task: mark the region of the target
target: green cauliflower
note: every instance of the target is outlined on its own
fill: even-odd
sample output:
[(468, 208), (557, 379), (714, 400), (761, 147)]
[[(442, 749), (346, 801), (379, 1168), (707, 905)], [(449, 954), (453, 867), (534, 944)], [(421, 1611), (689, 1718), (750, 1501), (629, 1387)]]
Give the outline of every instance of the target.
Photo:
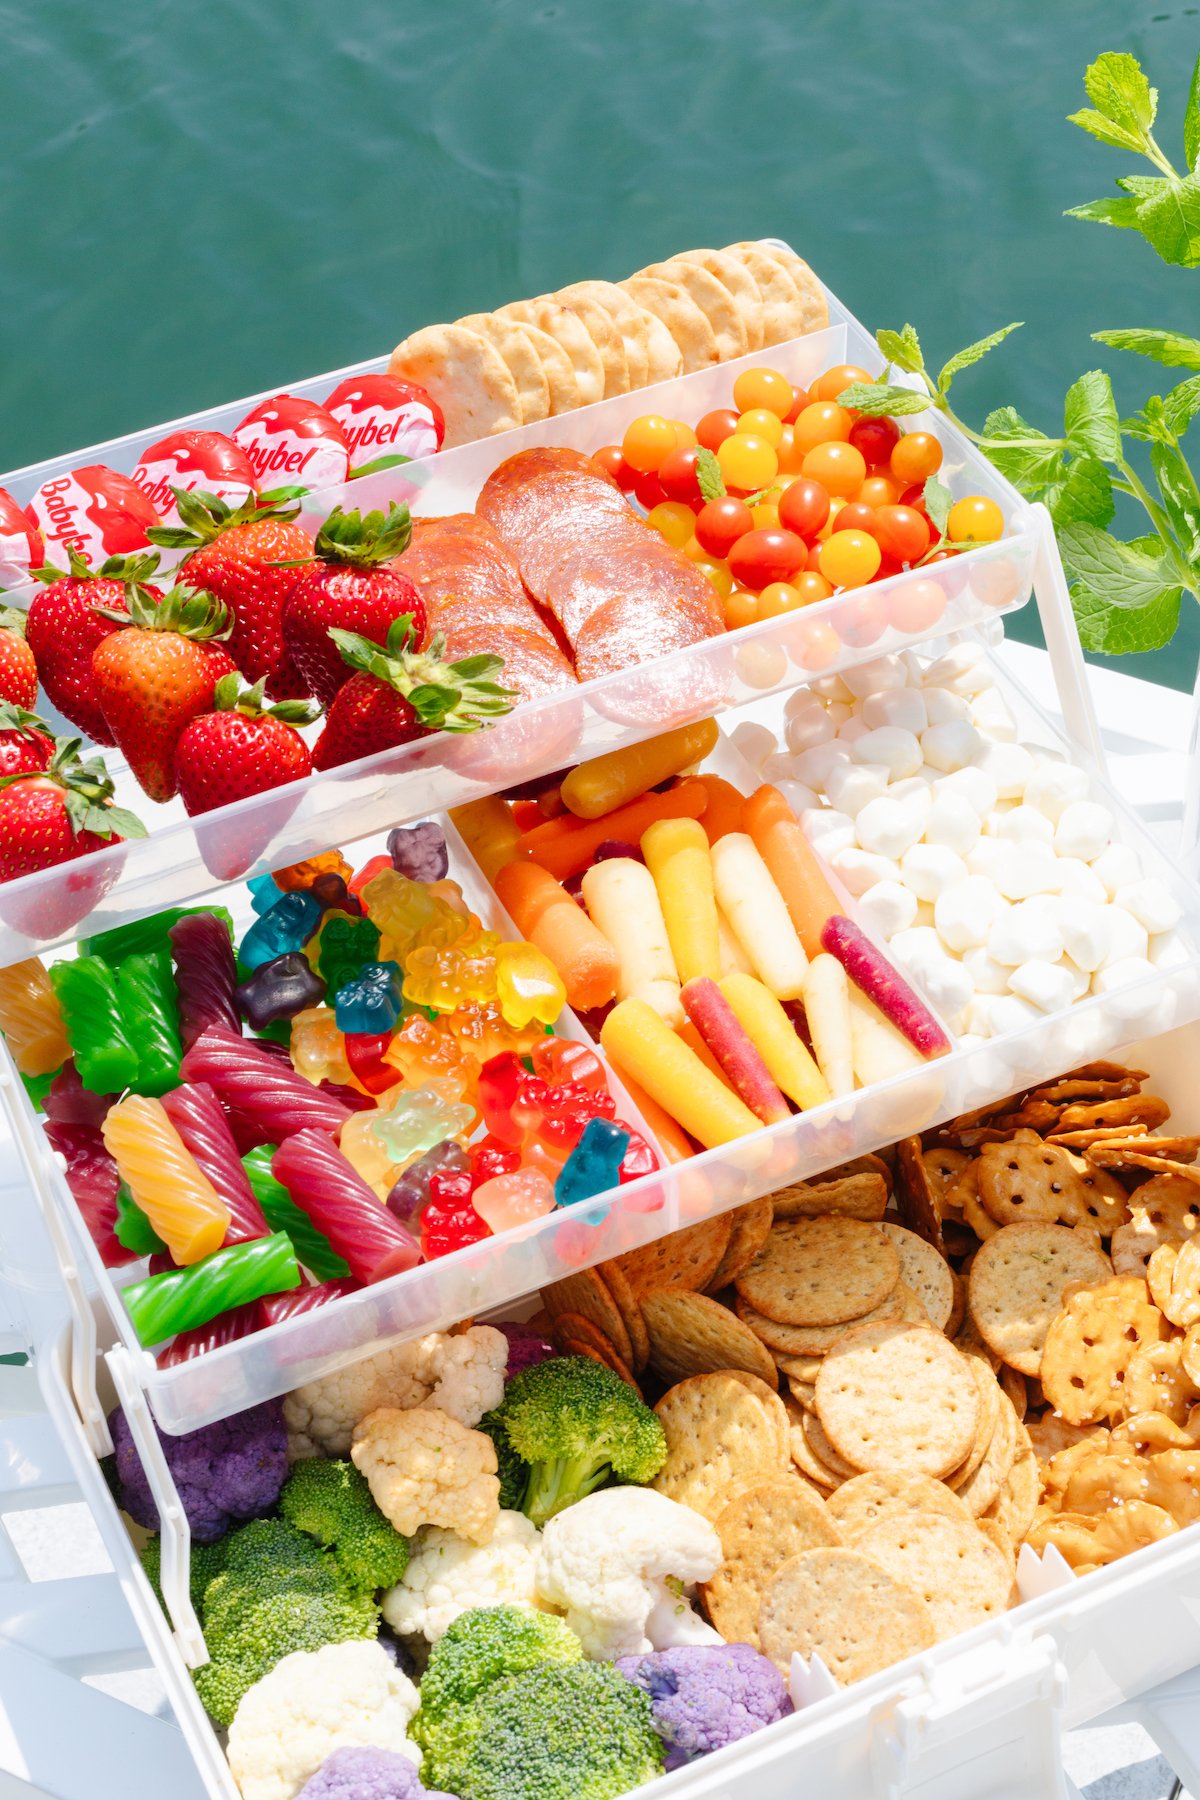
[(370, 1592), (392, 1586), (402, 1579), (409, 1560), (409, 1541), (397, 1532), (373, 1500), (366, 1478), (348, 1461), (306, 1459), (294, 1465), (278, 1501), (285, 1520), (331, 1551), (337, 1564), (353, 1589)]
[(650, 1697), (609, 1666), (582, 1661), (575, 1663), (545, 1663), (495, 1683), (475, 1702), (476, 1728), (458, 1771), (457, 1793), (462, 1800), (613, 1800), (662, 1773), (664, 1751), (654, 1728)]

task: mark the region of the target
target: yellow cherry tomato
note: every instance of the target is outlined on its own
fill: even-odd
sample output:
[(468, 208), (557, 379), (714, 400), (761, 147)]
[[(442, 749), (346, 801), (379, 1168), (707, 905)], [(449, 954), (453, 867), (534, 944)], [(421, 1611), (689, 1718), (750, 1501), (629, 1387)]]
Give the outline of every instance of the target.
[(765, 502), (750, 508), (755, 528), (777, 529), (780, 525), (778, 506), (773, 502)]
[(915, 431), (903, 434), (893, 447), (890, 459), (890, 471), (905, 486), (927, 479), (940, 468), (943, 458), (942, 445), (932, 433)]
[(952, 542), (993, 542), (1003, 534), (1004, 520), (1001, 510), (994, 501), (984, 496), (972, 495), (959, 500), (951, 508), (947, 523), (947, 534)]
[(727, 630), (736, 630), (757, 620), (758, 614), (759, 596), (742, 589), (734, 589), (724, 598), (723, 615)]
[(698, 441), (694, 429), (685, 422), (677, 420), (669, 420), (676, 437), (676, 446), (681, 449), (695, 447)]
[(862, 486), (866, 472), (866, 465), (860, 452), (847, 442), (833, 441), (823, 443), (809, 450), (803, 459), (802, 470), (803, 476), (819, 481), (830, 495), (848, 499)]
[(882, 553), (876, 540), (867, 533), (856, 530), (835, 531), (821, 547), (818, 559), (820, 573), (836, 588), (849, 588), (861, 586), (870, 581), (880, 566)]
[(709, 559), (697, 561), (696, 567), (710, 580), (722, 600), (728, 598), (733, 588), (733, 579), (731, 571), (726, 563)]
[(756, 367), (744, 371), (736, 378), (733, 390), (734, 403), (739, 412), (756, 409), (767, 409), (782, 421), (791, 409), (794, 401), (793, 385), (780, 373), (767, 367)]
[(657, 532), (670, 544), (678, 548), (684, 547), (690, 539), (694, 539), (695, 515), (690, 507), (681, 502), (666, 501), (655, 506), (647, 516), (646, 523)]
[(806, 406), (798, 415), (793, 426), (793, 439), (797, 448), (804, 452), (834, 440), (846, 441), (854, 422), (852, 413), (830, 402), (817, 402)]
[(627, 428), (622, 441), (622, 451), (628, 465), (641, 474), (656, 472), (668, 454), (678, 447), (674, 426), (666, 419), (658, 415), (642, 415), (631, 422)]
[(847, 364), (835, 366), (817, 378), (810, 388), (810, 396), (817, 401), (834, 401), (845, 388), (857, 383), (873, 383), (875, 378), (862, 367)]
[(697, 563), (709, 559), (711, 553), (703, 548), (695, 536), (694, 533), (680, 546), (685, 556), (690, 560)]
[(751, 435), (763, 438), (773, 446), (778, 446), (782, 438), (784, 427), (779, 417), (767, 408), (760, 407), (750, 409), (739, 416), (736, 431), (743, 435)]
[(759, 618), (776, 617), (783, 613), (792, 611), (804, 604), (796, 585), (788, 582), (773, 582), (763, 589), (759, 596)]
[(780, 439), (776, 446), (780, 474), (794, 476), (799, 474), (804, 452), (803, 448), (796, 443), (794, 425), (786, 424), (782, 427)]
[(770, 484), (778, 471), (778, 462), (774, 447), (761, 437), (735, 432), (720, 445), (716, 453), (719, 466), (727, 487), (747, 493), (756, 491)]
[(885, 476), (875, 475), (867, 478), (852, 499), (873, 507), (895, 504), (899, 496), (899, 489), (896, 483)]

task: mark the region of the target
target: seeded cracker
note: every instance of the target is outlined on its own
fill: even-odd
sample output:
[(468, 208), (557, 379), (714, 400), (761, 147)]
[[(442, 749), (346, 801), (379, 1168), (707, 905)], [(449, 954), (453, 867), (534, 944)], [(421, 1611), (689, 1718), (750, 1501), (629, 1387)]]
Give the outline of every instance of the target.
[(816, 1384), (817, 1413), (832, 1446), (859, 1470), (876, 1469), (941, 1476), (960, 1465), (974, 1443), (980, 1404), (974, 1378), (961, 1356), (944, 1337), (927, 1327), (891, 1323), (861, 1326), (850, 1332), (827, 1354)]
[(904, 1309), (904, 1301), (899, 1282), (879, 1305), (859, 1318), (826, 1326), (794, 1326), (770, 1319), (751, 1308), (739, 1295), (735, 1303), (736, 1314), (750, 1327), (766, 1346), (778, 1355), (799, 1356), (822, 1356), (854, 1325), (901, 1319)]
[(730, 1213), (730, 1235), (722, 1260), (706, 1287), (710, 1293), (716, 1293), (731, 1283), (748, 1267), (767, 1240), (773, 1223), (774, 1211), (771, 1196), (763, 1196)]
[(712, 1374), (689, 1379), (671, 1388), (654, 1409), (664, 1428), (668, 1446), (667, 1459), (651, 1485), (659, 1492), (690, 1506), (711, 1521), (737, 1492), (785, 1473), (778, 1440), (761, 1400), (730, 1374)]
[(735, 1284), (740, 1295), (757, 1311), (788, 1324), (829, 1325), (859, 1317), (881, 1302), (896, 1286), (900, 1272), (899, 1254), (878, 1227), (853, 1219), (819, 1218), (788, 1221), (776, 1226), (763, 1250)]
[(578, 1313), (591, 1322), (613, 1346), (621, 1360), (628, 1366), (633, 1362), (632, 1348), (625, 1325), (608, 1289), (595, 1269), (587, 1269), (561, 1279), (542, 1290), (543, 1302), (553, 1321), (564, 1312)]
[(744, 1491), (721, 1510), (715, 1522), (725, 1560), (715, 1576), (701, 1588), (701, 1596), (711, 1622), (728, 1642), (746, 1642), (759, 1649), (758, 1620), (763, 1593), (772, 1578), (788, 1559), (809, 1549), (836, 1546), (842, 1541), (825, 1505), (806, 1484), (791, 1476)]
[(720, 1264), (729, 1240), (732, 1216), (727, 1213), (683, 1229), (640, 1248), (624, 1253), (611, 1261), (624, 1275), (633, 1294), (638, 1297), (655, 1287), (676, 1286), (700, 1291), (708, 1285)]
[(632, 1348), (632, 1366), (637, 1372), (645, 1369), (649, 1356), (649, 1341), (640, 1305), (623, 1273), (612, 1261), (599, 1266), (596, 1272), (608, 1291), (627, 1330)]
[(952, 1272), (944, 1259), (927, 1240), (904, 1227), (885, 1222), (882, 1228), (899, 1253), (902, 1282), (911, 1290), (923, 1307), (929, 1321), (939, 1330), (944, 1331), (954, 1305), (954, 1284)]
[(651, 1288), (642, 1298), (642, 1310), (650, 1341), (649, 1365), (665, 1380), (672, 1383), (693, 1375), (734, 1368), (747, 1370), (773, 1386), (777, 1375), (771, 1357), (755, 1334), (727, 1308), (705, 1295), (678, 1288)]
[(854, 1550), (833, 1548), (807, 1551), (785, 1563), (769, 1583), (760, 1611), (759, 1630), (763, 1651), (788, 1675), (793, 1651), (809, 1659), (818, 1654), (839, 1685), (848, 1685), (932, 1646), (936, 1637), (930, 1609), (911, 1586), (895, 1578), (872, 1558)]
[(969, 1283), (969, 1309), (981, 1336), (998, 1357), (1026, 1375), (1038, 1376), (1047, 1331), (1061, 1308), (1063, 1291), (1070, 1283), (1100, 1283), (1112, 1273), (1107, 1257), (1069, 1227), (1032, 1221), (1005, 1226), (982, 1245), (973, 1263)]

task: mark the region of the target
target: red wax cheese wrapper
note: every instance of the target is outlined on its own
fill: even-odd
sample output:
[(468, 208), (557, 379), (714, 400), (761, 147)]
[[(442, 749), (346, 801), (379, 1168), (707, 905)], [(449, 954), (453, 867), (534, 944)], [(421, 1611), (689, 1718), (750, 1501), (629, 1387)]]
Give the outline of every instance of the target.
[(43, 566), (45, 555), (40, 532), (31, 518), (7, 491), (0, 487), (0, 590), (16, 587), (30, 580), (30, 571)]
[(173, 489), (210, 492), (236, 509), (257, 486), (254, 469), (244, 449), (225, 434), (212, 431), (182, 430), (171, 432), (144, 450), (131, 477), (169, 525), (180, 524)]
[(422, 386), (385, 374), (366, 373), (345, 378), (326, 398), (326, 410), (338, 421), (345, 435), (353, 466), (365, 465), (385, 455), (401, 455), (413, 459), (431, 455), (441, 448), (445, 432), (445, 421), (441, 409)]
[(45, 541), (47, 562), (66, 568), (71, 547), (96, 568), (112, 555), (130, 554), (148, 546), (147, 530), (162, 523), (158, 511), (131, 478), (101, 465), (88, 465), (45, 482), (31, 500), (29, 510)]
[(284, 486), (303, 487), (310, 492), (345, 482), (350, 462), (349, 446), (338, 421), (318, 402), (282, 393), (262, 401), (234, 429), (231, 435), (249, 458), (260, 490)]

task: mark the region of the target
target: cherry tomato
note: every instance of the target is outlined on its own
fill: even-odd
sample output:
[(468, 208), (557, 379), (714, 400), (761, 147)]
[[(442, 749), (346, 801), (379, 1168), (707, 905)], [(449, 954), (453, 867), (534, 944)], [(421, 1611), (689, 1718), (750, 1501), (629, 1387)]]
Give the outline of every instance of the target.
[(830, 501), (828, 491), (817, 481), (802, 476), (789, 484), (779, 499), (780, 525), (806, 539), (811, 538), (821, 529), (829, 515)]
[(972, 592), (986, 605), (1000, 608), (1028, 596), (1029, 589), (1029, 577), (1007, 558), (999, 558), (985, 563), (973, 571), (971, 582)]
[(868, 464), (887, 464), (901, 431), (893, 418), (885, 417), (859, 416), (852, 426), (849, 439), (862, 453)]
[(795, 445), (805, 452), (833, 440), (847, 441), (853, 423), (852, 414), (830, 402), (816, 402), (804, 408), (792, 425)]
[(1004, 518), (999, 506), (986, 496), (972, 495), (957, 501), (951, 508), (947, 523), (947, 534), (952, 542), (993, 542), (1003, 534)]
[(699, 420), (695, 429), (697, 441), (699, 445), (715, 452), (723, 441), (735, 432), (738, 421), (738, 414), (729, 409), (708, 412)]
[(936, 564), (943, 565), (939, 570), (938, 577), (939, 582), (950, 599), (957, 598), (967, 586), (968, 568), (952, 566), (958, 564), (960, 553), (957, 547), (950, 546), (941, 548), (931, 554), (922, 566), (927, 569)]
[(838, 513), (838, 530), (852, 529), (866, 532), (871, 536), (876, 536), (876, 508), (861, 502), (851, 500)]
[(691, 448), (696, 446), (698, 441), (694, 429), (684, 421), (676, 420), (669, 420), (676, 437), (677, 448)]
[(626, 461), (640, 474), (655, 473), (665, 458), (677, 445), (673, 426), (668, 420), (658, 415), (642, 415), (631, 422), (624, 435), (621, 448)]
[(626, 492), (632, 489), (637, 474), (626, 461), (621, 448), (615, 445), (602, 447), (592, 455), (592, 460)]
[(693, 534), (681, 546), (683, 553), (689, 560), (697, 563), (707, 560), (708, 554)]
[(755, 529), (776, 528), (780, 525), (778, 506), (772, 502), (763, 502), (752, 507), (751, 511)]
[(794, 424), (801, 411), (810, 403), (811, 397), (805, 388), (797, 386), (794, 390), (794, 396), (792, 404), (784, 418), (785, 424)]
[(723, 440), (716, 453), (723, 477), (728, 487), (745, 492), (757, 491), (772, 482), (778, 470), (778, 460), (773, 446), (764, 439), (750, 434), (737, 433)]
[(834, 366), (816, 379), (810, 390), (812, 399), (820, 401), (834, 401), (843, 390), (852, 384), (861, 383), (873, 384), (875, 378), (862, 367), (847, 364)]
[(776, 529), (755, 529), (739, 539), (730, 552), (729, 563), (734, 578), (742, 585), (756, 592), (771, 584), (785, 581), (804, 566), (807, 552), (804, 542), (791, 531)]
[(865, 478), (865, 464), (860, 452), (846, 442), (833, 441), (824, 443), (808, 451), (801, 466), (803, 474), (821, 483), (831, 495), (847, 499), (858, 490)]
[(682, 502), (667, 500), (656, 505), (648, 514), (646, 523), (669, 543), (680, 549), (694, 539), (695, 516), (690, 507)]
[(929, 433), (914, 431), (902, 435), (893, 447), (890, 458), (890, 470), (902, 483), (922, 482), (941, 467), (943, 456), (942, 446), (936, 437)]
[(723, 601), (732, 593), (733, 581), (731, 573), (726, 563), (709, 559), (696, 559), (696, 566), (710, 581)]
[(818, 571), (806, 569), (793, 578), (792, 585), (798, 594), (802, 605), (807, 606), (828, 598), (833, 592), (831, 585)]
[(794, 402), (794, 391), (790, 382), (779, 372), (768, 367), (756, 367), (742, 371), (736, 378), (733, 389), (734, 404), (740, 413), (758, 409), (768, 409), (779, 421), (786, 417)]
[(789, 634), (788, 645), (790, 655), (798, 666), (812, 672), (827, 668), (840, 653), (842, 645), (836, 632), (827, 620), (801, 620)]
[(888, 608), (890, 621), (897, 630), (916, 633), (929, 630), (940, 620), (947, 604), (947, 596), (938, 581), (920, 577), (896, 588), (889, 597)]
[(665, 495), (656, 472), (639, 473), (633, 487), (633, 494), (639, 504), (649, 512), (665, 500)]
[(819, 574), (819, 566), (820, 552), (823, 547), (823, 540), (819, 538), (809, 544), (805, 565), (805, 571)]
[(658, 478), (669, 500), (691, 505), (702, 500), (696, 474), (696, 466), (699, 452), (697, 446), (686, 446), (671, 451), (658, 469)]
[(903, 565), (893, 557), (885, 553), (882, 556), (880, 566), (872, 580), (878, 582), (889, 578), (903, 572)]
[(924, 482), (918, 482), (902, 488), (898, 496), (898, 503), (925, 512), (924, 489)]
[(734, 630), (756, 621), (758, 616), (758, 596), (740, 588), (734, 588), (724, 601), (723, 610), (724, 622), (728, 630)]
[(765, 439), (771, 446), (778, 446), (783, 436), (783, 424), (775, 413), (764, 407), (758, 407), (742, 412), (738, 421), (737, 432), (743, 435), (751, 435)]
[(874, 533), (884, 553), (901, 564), (917, 562), (928, 550), (930, 539), (929, 525), (925, 516), (910, 506), (886, 505), (877, 509)]
[(848, 597), (838, 610), (834, 623), (843, 642), (857, 648), (863, 648), (875, 642), (882, 634), (889, 622), (888, 597), (885, 593), (865, 591)]
[(775, 447), (781, 473), (798, 473), (804, 453), (800, 447), (796, 445), (793, 425), (786, 424), (782, 427), (780, 440)]
[(869, 474), (852, 499), (873, 507), (880, 507), (895, 503), (898, 498), (898, 489), (895, 481), (883, 476)]
[(758, 618), (775, 617), (801, 607), (804, 603), (796, 586), (789, 582), (775, 581), (764, 587), (759, 595)]
[(858, 587), (870, 581), (879, 567), (882, 553), (878, 544), (872, 536), (859, 530), (843, 531), (839, 529), (821, 546), (818, 562), (819, 572), (836, 587)]
[(729, 494), (707, 502), (696, 517), (694, 529), (698, 542), (709, 555), (717, 559), (724, 559), (738, 539), (754, 528), (751, 510), (741, 500)]

